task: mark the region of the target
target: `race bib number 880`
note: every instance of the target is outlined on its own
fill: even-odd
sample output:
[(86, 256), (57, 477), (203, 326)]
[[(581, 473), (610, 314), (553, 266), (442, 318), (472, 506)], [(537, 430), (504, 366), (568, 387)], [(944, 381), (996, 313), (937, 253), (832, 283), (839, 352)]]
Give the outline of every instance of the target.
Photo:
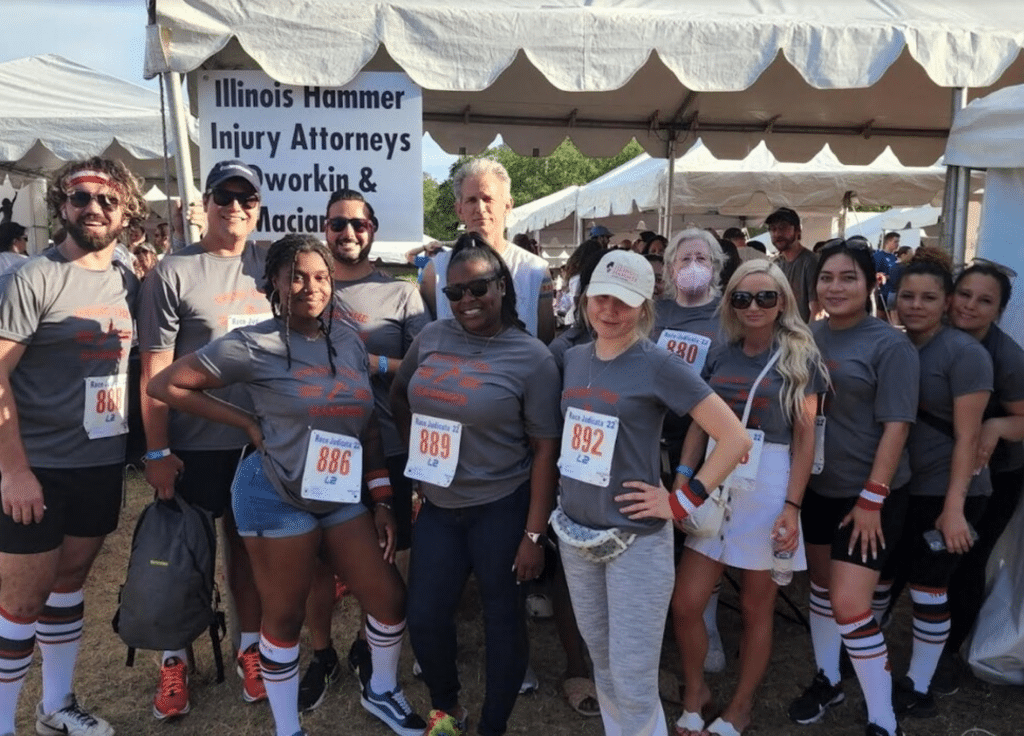
[(127, 433), (128, 429), (126, 405), (127, 395), (127, 374), (114, 375), (85, 378), (85, 393), (83, 419), (83, 426), (90, 440), (105, 438)]

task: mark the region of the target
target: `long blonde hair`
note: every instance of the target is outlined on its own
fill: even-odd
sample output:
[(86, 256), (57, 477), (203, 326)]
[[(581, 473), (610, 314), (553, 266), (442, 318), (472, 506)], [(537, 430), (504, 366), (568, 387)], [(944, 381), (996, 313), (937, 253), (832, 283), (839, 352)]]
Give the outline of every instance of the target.
[(752, 274), (764, 273), (772, 279), (782, 300), (782, 308), (775, 323), (773, 341), (780, 354), (776, 367), (783, 380), (783, 387), (778, 398), (784, 414), (791, 423), (797, 422), (802, 416), (806, 389), (812, 379), (815, 368), (829, 383), (829, 375), (809, 328), (800, 317), (793, 292), (786, 277), (778, 266), (767, 260), (757, 259), (743, 263), (736, 271), (727, 284), (719, 309), (722, 328), (731, 344), (741, 342), (744, 336), (743, 327), (730, 304), (731, 297), (745, 277)]

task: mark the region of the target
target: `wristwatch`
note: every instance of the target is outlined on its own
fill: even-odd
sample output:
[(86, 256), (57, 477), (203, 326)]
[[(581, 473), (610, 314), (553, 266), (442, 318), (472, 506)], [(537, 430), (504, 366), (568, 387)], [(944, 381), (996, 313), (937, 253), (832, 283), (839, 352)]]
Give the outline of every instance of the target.
[(526, 530), (525, 534), (532, 543), (539, 546), (545, 546), (548, 542), (548, 537), (543, 533), (537, 533)]

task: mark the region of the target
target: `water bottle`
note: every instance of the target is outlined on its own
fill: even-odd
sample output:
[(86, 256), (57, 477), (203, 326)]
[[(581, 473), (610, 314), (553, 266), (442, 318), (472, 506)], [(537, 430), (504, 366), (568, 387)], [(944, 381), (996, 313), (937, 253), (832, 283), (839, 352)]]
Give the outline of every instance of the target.
[(794, 551), (780, 549), (781, 539), (785, 537), (787, 533), (785, 527), (781, 527), (777, 535), (773, 540), (773, 566), (771, 572), (771, 578), (780, 587), (787, 585), (792, 581), (792, 559)]

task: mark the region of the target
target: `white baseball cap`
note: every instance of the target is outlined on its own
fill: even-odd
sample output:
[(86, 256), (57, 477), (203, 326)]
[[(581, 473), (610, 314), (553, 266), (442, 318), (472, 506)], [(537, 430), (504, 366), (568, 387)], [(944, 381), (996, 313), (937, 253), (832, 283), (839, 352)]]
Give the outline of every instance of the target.
[(653, 298), (655, 279), (653, 269), (648, 260), (642, 255), (631, 251), (621, 250), (612, 250), (604, 255), (595, 268), (586, 291), (587, 296), (607, 295), (616, 297), (629, 306), (635, 308), (641, 306), (645, 300)]

